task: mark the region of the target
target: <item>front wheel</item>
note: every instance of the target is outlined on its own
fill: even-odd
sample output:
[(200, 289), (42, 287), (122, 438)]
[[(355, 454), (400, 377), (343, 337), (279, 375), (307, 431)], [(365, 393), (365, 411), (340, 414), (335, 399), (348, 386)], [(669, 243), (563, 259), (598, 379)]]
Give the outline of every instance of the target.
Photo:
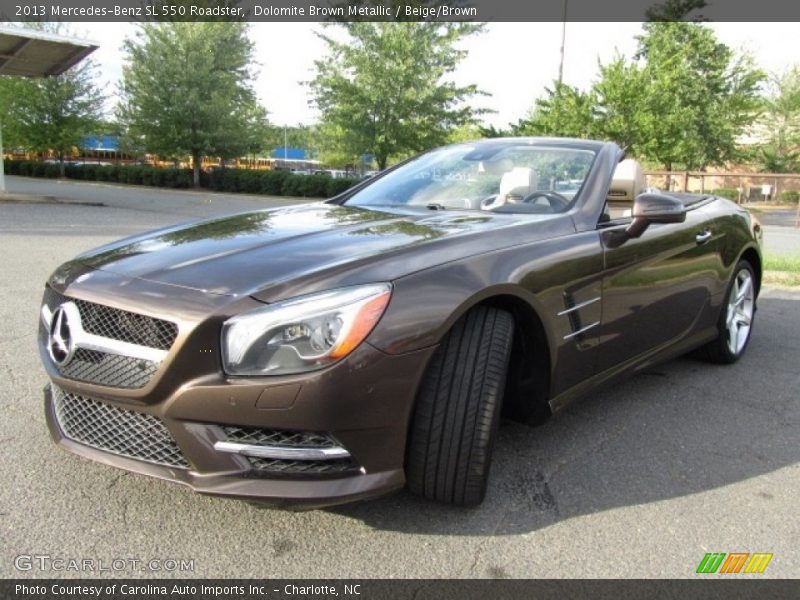
[(423, 379), (410, 432), (407, 466), (407, 478), (410, 491), (427, 498), (461, 506), (475, 506), (481, 503), (485, 495), (494, 440), (498, 424), (512, 344), (514, 321), (510, 313), (493, 307), (477, 307), (460, 319), (446, 336), (435, 353)]
[(752, 330), (756, 304), (756, 280), (753, 269), (749, 262), (742, 259), (737, 265), (734, 271), (734, 275), (730, 283), (718, 324), (719, 336), (714, 340), (700, 349), (702, 356), (713, 362), (723, 364), (730, 364), (735, 362), (743, 355), (749, 341)]

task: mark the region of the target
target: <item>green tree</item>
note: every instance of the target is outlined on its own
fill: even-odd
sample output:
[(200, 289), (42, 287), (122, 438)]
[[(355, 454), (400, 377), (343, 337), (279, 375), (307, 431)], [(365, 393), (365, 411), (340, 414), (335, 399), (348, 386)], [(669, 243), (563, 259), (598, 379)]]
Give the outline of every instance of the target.
[(5, 77), (0, 80), (0, 107), (3, 113), (5, 145), (20, 147), (37, 152), (52, 151), (59, 159), (62, 178), (64, 174), (64, 160), (80, 142), (82, 137), (92, 132), (100, 124), (104, 109), (105, 98), (95, 83), (96, 67), (94, 62), (88, 58), (59, 76), (40, 78)]
[(316, 62), (316, 75), (310, 83), (314, 102), (321, 112), (323, 122), (340, 135), (336, 141), (340, 153), (355, 157), (368, 153), (373, 154), (378, 167), (384, 169), (390, 157), (399, 157), (444, 143), (452, 130), (476, 120), (477, 116), (485, 111), (468, 106), (465, 102), (480, 93), (474, 85), (459, 86), (448, 79), (466, 53), (457, 46), (463, 38), (482, 30), (481, 25), (462, 23), (406, 23), (353, 22), (334, 25), (345, 30), (349, 39), (340, 41), (328, 35), (319, 34), (328, 46), (328, 55)]
[(660, 21), (679, 21), (688, 20), (699, 21), (704, 19), (703, 14), (697, 14), (693, 19), (687, 19), (694, 11), (698, 11), (707, 6), (706, 0), (665, 0), (664, 2), (656, 4), (646, 10), (645, 15), (647, 21), (655, 22)]
[(736, 56), (730, 48), (718, 41), (712, 30), (698, 23), (668, 22), (653, 22), (644, 24), (644, 33), (639, 38), (639, 47), (636, 60), (642, 71), (631, 71), (641, 83), (638, 107), (641, 130), (641, 146), (637, 149), (649, 159), (662, 164), (668, 171), (677, 165), (690, 169), (704, 168), (709, 165), (719, 165), (740, 157), (736, 141), (757, 116), (759, 104), (759, 88), (763, 75), (747, 56)]
[(265, 135), (266, 112), (258, 103), (252, 84), (254, 75), (251, 69), (253, 46), (247, 35), (247, 25), (237, 22), (176, 22), (141, 25), (136, 36), (124, 42), (127, 59), (124, 67), (118, 116), (132, 139), (140, 141), (150, 152), (166, 157), (192, 156), (194, 171), (194, 185), (198, 187), (201, 159), (204, 155), (227, 157), (242, 156), (259, 147)]
[[(738, 56), (729, 48), (717, 40), (712, 30), (698, 23), (672, 22), (645, 23), (636, 56), (631, 62), (619, 57), (599, 68), (599, 77), (587, 93), (568, 85), (557, 83), (536, 101), (530, 115), (512, 128), (517, 134), (593, 137), (615, 141), (631, 155), (661, 165), (668, 170), (675, 168), (700, 169), (734, 160), (742, 156), (737, 141), (757, 116), (760, 104), (759, 87), (763, 76), (748, 56)], [(674, 11), (700, 7), (702, 2), (693, 0), (678, 0), (664, 9)]]
[(624, 58), (618, 57), (606, 65), (600, 65), (600, 75), (593, 87), (593, 94), (597, 104), (594, 111), (595, 122), (593, 128), (596, 137), (614, 141), (633, 156), (641, 155), (645, 141), (644, 130), (648, 115), (643, 105), (643, 93), (646, 88), (643, 71), (639, 66), (626, 62)]
[(528, 117), (519, 121), (512, 129), (514, 135), (537, 135), (582, 138), (592, 137), (594, 132), (594, 108), (596, 104), (596, 99), (593, 93), (585, 93), (572, 86), (554, 81), (553, 88), (546, 88), (544, 96), (537, 99)]
[(756, 159), (760, 164), (762, 169), (769, 172), (797, 172), (800, 168), (800, 67), (795, 66), (782, 75), (773, 75), (769, 80), (766, 95), (763, 102), (763, 112), (754, 128), (755, 135), (764, 140), (756, 152)]

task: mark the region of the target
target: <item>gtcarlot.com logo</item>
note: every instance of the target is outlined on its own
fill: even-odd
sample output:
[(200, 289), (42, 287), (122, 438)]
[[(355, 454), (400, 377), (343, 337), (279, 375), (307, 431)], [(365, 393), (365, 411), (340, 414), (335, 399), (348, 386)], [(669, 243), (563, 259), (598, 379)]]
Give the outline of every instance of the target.
[(704, 574), (737, 574), (741, 573), (748, 574), (759, 574), (765, 571), (773, 556), (771, 553), (706, 553), (697, 568), (695, 573)]
[(21, 554), (14, 557), (14, 568), (18, 571), (88, 572), (116, 572), (127, 571), (150, 572), (193, 572), (195, 567), (193, 559), (153, 558), (148, 559), (130, 558), (114, 558), (110, 559), (98, 558), (91, 558), (59, 557), (42, 554)]

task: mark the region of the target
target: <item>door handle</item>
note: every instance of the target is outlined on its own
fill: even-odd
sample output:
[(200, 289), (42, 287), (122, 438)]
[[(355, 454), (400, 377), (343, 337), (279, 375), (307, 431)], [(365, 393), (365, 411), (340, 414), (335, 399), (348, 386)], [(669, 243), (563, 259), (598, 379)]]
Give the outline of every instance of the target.
[(704, 244), (710, 240), (713, 234), (710, 230), (704, 230), (704, 231), (696, 235), (696, 243), (699, 245)]

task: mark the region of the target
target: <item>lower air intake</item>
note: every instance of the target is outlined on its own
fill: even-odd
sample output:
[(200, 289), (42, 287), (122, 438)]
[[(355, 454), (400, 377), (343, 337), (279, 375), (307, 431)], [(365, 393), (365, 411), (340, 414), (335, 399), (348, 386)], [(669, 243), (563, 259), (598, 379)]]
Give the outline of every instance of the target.
[(155, 464), (188, 469), (189, 465), (167, 428), (161, 420), (151, 415), (123, 409), (86, 397), (66, 392), (55, 386), (51, 386), (56, 418), (58, 424), (66, 437), (82, 444), (120, 456), (136, 459)]

